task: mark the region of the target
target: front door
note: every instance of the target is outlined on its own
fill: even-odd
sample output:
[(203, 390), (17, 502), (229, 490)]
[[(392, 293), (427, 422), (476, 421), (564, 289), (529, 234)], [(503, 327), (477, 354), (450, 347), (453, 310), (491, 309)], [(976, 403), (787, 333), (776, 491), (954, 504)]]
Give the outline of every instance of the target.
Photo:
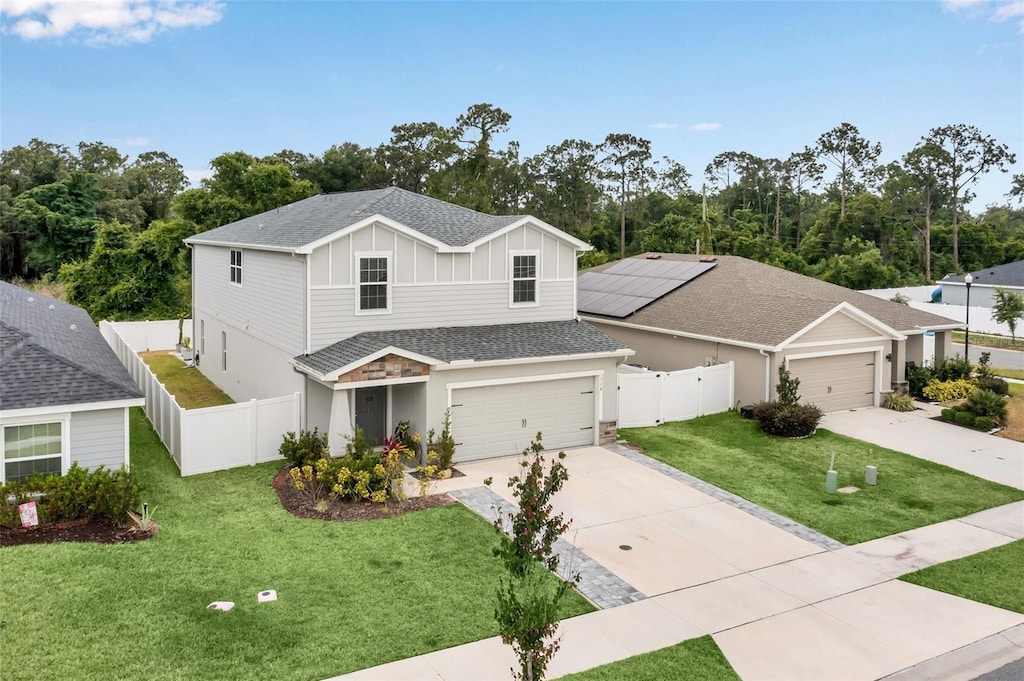
[(355, 389), (355, 423), (364, 433), (368, 441), (376, 445), (382, 444), (385, 436), (386, 407), (387, 391), (386, 387), (373, 387)]

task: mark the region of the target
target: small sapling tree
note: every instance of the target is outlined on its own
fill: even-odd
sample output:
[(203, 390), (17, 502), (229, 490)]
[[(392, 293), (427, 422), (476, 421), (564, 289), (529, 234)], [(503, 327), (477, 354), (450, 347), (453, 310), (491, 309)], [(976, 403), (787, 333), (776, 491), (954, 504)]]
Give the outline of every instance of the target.
[[(566, 455), (562, 453), (548, 466), (543, 453), (542, 436), (539, 432), (535, 439), (523, 453), (522, 473), (510, 478), (508, 483), (519, 506), (518, 512), (499, 513), (494, 524), (499, 533), (499, 546), (493, 550), (502, 561), (506, 571), (498, 589), (495, 615), (503, 643), (511, 646), (517, 657), (519, 669), (512, 668), (513, 677), (519, 681), (539, 681), (543, 679), (548, 664), (559, 648), (561, 642), (557, 636), (559, 605), (572, 587), (569, 582), (552, 579), (545, 570), (557, 571), (560, 557), (554, 552), (554, 544), (570, 525), (562, 513), (553, 513), (552, 499), (568, 479), (568, 472), (562, 461)], [(573, 581), (578, 581), (579, 575), (573, 575)], [(484, 482), (490, 486), (491, 478)]]

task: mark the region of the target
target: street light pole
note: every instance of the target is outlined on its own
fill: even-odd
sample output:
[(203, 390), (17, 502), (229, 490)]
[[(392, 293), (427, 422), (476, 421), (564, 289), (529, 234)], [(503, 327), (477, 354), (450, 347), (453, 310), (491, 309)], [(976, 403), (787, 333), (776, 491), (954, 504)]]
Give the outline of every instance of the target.
[(965, 329), (965, 359), (969, 361), (968, 351), (969, 345), (969, 325), (970, 303), (970, 290), (973, 279), (972, 275), (969, 273), (965, 275), (964, 280), (966, 287), (966, 306)]

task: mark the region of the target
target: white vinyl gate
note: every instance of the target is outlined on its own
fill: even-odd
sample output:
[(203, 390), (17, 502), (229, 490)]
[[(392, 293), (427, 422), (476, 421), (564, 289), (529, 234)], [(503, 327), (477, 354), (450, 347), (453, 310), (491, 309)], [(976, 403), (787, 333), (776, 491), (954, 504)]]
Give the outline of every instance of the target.
[(618, 376), (618, 426), (623, 428), (653, 426), (665, 422), (686, 420), (709, 414), (724, 412), (733, 407), (734, 393), (734, 362), (723, 364), (669, 372), (657, 372), (620, 364)]

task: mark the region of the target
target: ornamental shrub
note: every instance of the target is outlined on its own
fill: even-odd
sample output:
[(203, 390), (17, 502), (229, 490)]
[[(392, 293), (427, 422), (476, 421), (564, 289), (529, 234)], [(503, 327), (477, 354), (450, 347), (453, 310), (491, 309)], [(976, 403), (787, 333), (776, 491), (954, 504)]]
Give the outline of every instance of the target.
[(924, 397), (923, 389), (935, 378), (933, 370), (927, 366), (916, 366), (912, 369), (908, 370), (906, 375), (910, 395), (917, 397)]
[(995, 376), (981, 376), (974, 379), (979, 390), (987, 390), (1004, 396), (1009, 394), (1009, 384), (1002, 378)]
[(315, 427), (313, 431), (302, 430), (296, 438), (295, 432), (287, 432), (279, 448), (279, 454), (284, 458), (294, 467), (298, 468), (314, 465), (317, 460), (330, 456), (330, 451), (327, 433), (320, 433)]
[(975, 416), (971, 413), (967, 411), (958, 411), (955, 415), (955, 422), (959, 425), (967, 427), (974, 427), (975, 420)]
[(960, 379), (945, 381), (935, 379), (926, 386), (923, 391), (924, 396), (933, 401), (943, 402), (953, 400), (963, 399), (970, 395), (975, 389), (974, 383), (966, 379)]
[(944, 421), (951, 422), (955, 422), (955, 418), (957, 411), (953, 408), (946, 408), (941, 410), (940, 415), (940, 419)]
[(905, 412), (914, 411), (915, 407), (913, 399), (908, 395), (902, 395), (898, 393), (887, 393), (883, 402), (883, 407), (900, 412)]
[(967, 399), (963, 406), (964, 410), (976, 417), (988, 417), (1000, 425), (1005, 424), (1007, 416), (1007, 408), (1006, 401), (1002, 396), (987, 390), (975, 390)]
[(983, 431), (989, 431), (996, 427), (996, 422), (991, 418), (983, 416), (979, 416), (975, 418), (974, 427)]
[[(121, 525), (129, 520), (128, 513), (139, 505), (140, 494), (137, 482), (129, 470), (123, 467), (113, 472), (102, 466), (88, 472), (75, 462), (65, 475), (35, 475), (22, 482), (12, 482), (0, 487), (0, 524), (9, 527), (19, 527), (20, 523), (17, 506), (38, 497), (37, 506), (41, 523), (84, 518), (105, 518)], [(13, 503), (7, 502), (13, 496)]]
[(753, 416), (758, 422), (762, 431), (770, 435), (782, 437), (805, 437), (813, 434), (823, 415), (820, 409), (814, 405), (808, 404), (798, 404), (782, 405), (776, 402), (763, 402), (754, 405)]
[(954, 381), (960, 379), (970, 379), (973, 368), (968, 358), (956, 356), (939, 362), (935, 365), (934, 374), (937, 379), (941, 381)]

